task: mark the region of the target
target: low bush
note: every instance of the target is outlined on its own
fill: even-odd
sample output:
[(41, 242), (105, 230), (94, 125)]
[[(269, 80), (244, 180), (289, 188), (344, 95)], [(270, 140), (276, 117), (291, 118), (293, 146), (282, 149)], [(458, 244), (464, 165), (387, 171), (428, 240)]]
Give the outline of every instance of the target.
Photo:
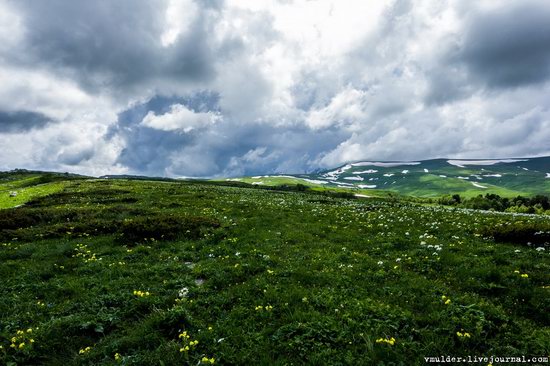
[(550, 224), (522, 222), (517, 222), (504, 225), (491, 226), (491, 227), (486, 226), (481, 229), (481, 235), (488, 237), (492, 237), (496, 242), (509, 243), (513, 243), (525, 245), (531, 244), (534, 245), (548, 245), (550, 242)]
[(197, 216), (185, 216), (181, 217), (161, 215), (162, 216), (140, 217), (123, 221), (120, 230), (119, 241), (129, 244), (140, 243), (146, 240), (173, 240), (182, 237), (189, 239), (197, 239), (201, 237), (203, 230), (210, 228), (215, 228), (220, 226), (216, 220), (210, 218)]

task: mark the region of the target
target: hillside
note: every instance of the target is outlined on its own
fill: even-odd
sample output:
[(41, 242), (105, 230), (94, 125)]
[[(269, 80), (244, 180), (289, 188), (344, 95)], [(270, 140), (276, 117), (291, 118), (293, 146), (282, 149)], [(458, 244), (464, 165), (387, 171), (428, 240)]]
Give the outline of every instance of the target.
[(259, 185), (295, 184), (299, 183), (311, 186), (333, 188), (352, 189), (367, 195), (383, 195), (389, 192), (418, 197), (436, 197), (441, 195), (458, 193), (466, 197), (490, 193), (508, 197), (520, 195), (550, 194), (550, 157), (489, 160), (440, 159), (406, 162), (358, 162), (345, 165), (335, 169), (312, 174), (259, 176), (231, 179)]
[[(0, 364), (19, 365), (204, 365), (208, 364), (277, 365), (325, 364), (349, 365), (425, 365), (424, 358), (442, 355), (513, 356), (546, 357), (550, 351), (550, 247), (550, 223), (547, 216), (483, 212), (415, 204), (395, 199), (347, 199), (323, 192), (288, 192), (207, 182), (174, 182), (87, 178), (56, 181), (28, 186), (41, 191), (17, 206), (0, 210)], [(12, 189), (23, 184), (6, 173), (2, 184)], [(20, 178), (39, 181), (40, 174)], [(348, 176), (354, 167), (339, 175)]]

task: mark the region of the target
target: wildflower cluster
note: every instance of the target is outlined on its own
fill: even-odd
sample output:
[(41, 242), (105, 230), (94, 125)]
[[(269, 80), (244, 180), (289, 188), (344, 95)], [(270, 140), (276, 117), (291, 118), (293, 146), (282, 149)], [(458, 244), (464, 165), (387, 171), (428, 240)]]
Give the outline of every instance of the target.
[[(10, 347), (17, 350), (22, 350), (26, 349), (31, 346), (35, 342), (33, 338), (33, 328), (29, 328), (25, 330), (17, 330), (15, 335), (10, 339), (11, 342)], [(39, 328), (34, 328), (37, 329)]]
[(195, 347), (200, 342), (197, 340), (192, 340), (189, 334), (185, 331), (183, 331), (183, 332), (179, 334), (178, 338), (182, 339), (183, 343), (181, 349), (180, 347), (180, 352), (187, 352), (191, 349)]
[(457, 330), (456, 335), (460, 338), (469, 338), (471, 337), (470, 333), (467, 332), (463, 332), (463, 329), (462, 332), (458, 332)]
[(87, 245), (85, 244), (77, 244), (77, 246), (75, 249), (76, 253), (71, 257), (78, 258), (83, 258), (81, 259), (85, 262), (84, 263), (94, 262), (103, 259), (101, 258), (97, 258), (95, 253), (92, 253), (92, 251), (88, 249)]
[(524, 273), (522, 274), (521, 275), (519, 270), (515, 270), (514, 273), (519, 274), (521, 278), (527, 278), (529, 277), (528, 274)]
[(213, 358), (209, 358), (205, 356), (201, 359), (201, 363), (208, 364), (214, 364), (215, 362), (215, 358), (211, 357)]
[(145, 292), (138, 290), (134, 290), (133, 292), (133, 296), (134, 295), (138, 297), (147, 297), (151, 295), (151, 293), (147, 291)]
[(389, 338), (391, 339), (383, 338), (378, 338), (376, 341), (376, 343), (384, 343), (388, 344), (392, 346), (394, 345), (396, 340), (395, 339), (394, 337)]
[(122, 266), (126, 265), (126, 262), (122, 261), (117, 261), (119, 262), (114, 262), (109, 264), (109, 267), (115, 266), (117, 265)]
[(271, 311), (273, 308), (273, 306), (269, 305), (265, 306), (259, 305), (255, 307), (256, 312), (257, 311), (261, 311), (263, 310), (267, 311)]
[(91, 351), (92, 347), (89, 346), (85, 348), (79, 350), (79, 354), (82, 355), (89, 353)]
[(444, 302), (445, 305), (449, 305), (451, 303), (451, 299), (449, 299), (446, 295), (442, 295), (441, 298)]

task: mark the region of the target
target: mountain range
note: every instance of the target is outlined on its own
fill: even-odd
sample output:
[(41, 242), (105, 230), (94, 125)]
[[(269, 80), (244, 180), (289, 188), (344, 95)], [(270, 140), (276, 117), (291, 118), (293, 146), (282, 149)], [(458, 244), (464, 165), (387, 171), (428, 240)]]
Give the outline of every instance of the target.
[(488, 159), (438, 159), (411, 161), (360, 161), (348, 164), (332, 169), (309, 174), (281, 174), (225, 179), (229, 181), (239, 181), (256, 185), (302, 184), (313, 187), (353, 190), (366, 195), (376, 195), (392, 193), (420, 197), (432, 197), (456, 193), (467, 197), (489, 193), (505, 196), (550, 194), (550, 157), (537, 157), (535, 158)]

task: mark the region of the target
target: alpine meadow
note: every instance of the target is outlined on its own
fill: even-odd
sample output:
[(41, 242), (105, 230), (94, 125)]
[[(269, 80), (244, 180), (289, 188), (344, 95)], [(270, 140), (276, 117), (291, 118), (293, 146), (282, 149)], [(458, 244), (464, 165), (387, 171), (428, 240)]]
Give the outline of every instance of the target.
[(0, 366), (336, 365), (394, 366), (441, 365), (549, 365), (550, 356), (550, 3), (545, 0), (380, 0), (157, 0), (0, 0)]

